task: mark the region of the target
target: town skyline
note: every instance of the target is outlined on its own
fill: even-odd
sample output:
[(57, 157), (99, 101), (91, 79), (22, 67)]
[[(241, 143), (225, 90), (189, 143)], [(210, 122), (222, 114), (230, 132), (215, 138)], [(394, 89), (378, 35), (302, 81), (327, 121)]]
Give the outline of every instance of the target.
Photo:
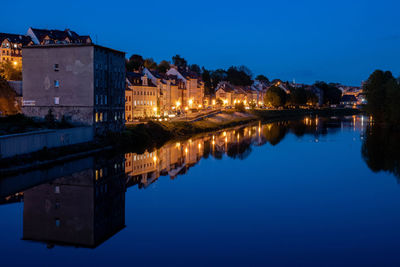
[[(93, 13), (89, 2), (78, 5), (81, 11), (87, 15), (71, 19), (70, 14), (78, 4), (72, 0), (70, 7), (66, 7), (55, 14), (43, 17), (34, 15), (37, 7), (31, 3), (23, 1), (17, 5), (25, 5), (22, 18), (3, 28), (2, 32), (25, 34), (28, 27), (55, 29), (71, 28), (81, 33), (92, 36), (94, 43), (126, 52), (128, 57), (133, 54), (138, 54), (156, 61), (167, 60), (178, 53), (192, 64), (197, 64), (208, 69), (227, 68), (231, 66), (244, 65), (251, 69), (254, 75), (262, 74), (271, 79), (279, 79), (309, 84), (319, 80), (357, 86), (375, 69), (391, 70), (396, 77), (400, 74), (398, 62), (400, 58), (396, 48), (400, 41), (398, 26), (390, 20), (399, 4), (392, 1), (385, 1), (379, 6), (359, 1), (347, 4), (343, 1), (335, 2), (335, 5), (321, 4), (311, 1), (301, 4), (288, 1), (284, 3), (248, 3), (240, 7), (235, 3), (229, 6), (224, 2), (212, 4), (206, 1), (202, 6), (156, 2), (150, 11), (146, 3), (120, 3), (125, 7), (117, 15), (117, 7), (96, 6)], [(107, 19), (100, 19), (108, 7), (110, 11)], [(6, 20), (13, 14), (4, 14)], [(185, 9), (190, 10), (190, 15), (186, 14)], [(45, 10), (52, 7), (44, 5)]]

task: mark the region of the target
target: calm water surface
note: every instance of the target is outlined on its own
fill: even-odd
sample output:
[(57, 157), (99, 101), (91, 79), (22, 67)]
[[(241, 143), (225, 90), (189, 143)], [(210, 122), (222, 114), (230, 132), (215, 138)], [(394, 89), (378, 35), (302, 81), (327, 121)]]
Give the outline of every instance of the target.
[(121, 155), (99, 155), (66, 163), (49, 169), (0, 179), (0, 206), (1, 266), (21, 265), (54, 266), (86, 265), (91, 266), (126, 264), (130, 266), (345, 266), (400, 266), (400, 217), (399, 152), (398, 137), (372, 126), (366, 117), (342, 118), (305, 118), (298, 121), (263, 124), (259, 123), (170, 143), (157, 150)]

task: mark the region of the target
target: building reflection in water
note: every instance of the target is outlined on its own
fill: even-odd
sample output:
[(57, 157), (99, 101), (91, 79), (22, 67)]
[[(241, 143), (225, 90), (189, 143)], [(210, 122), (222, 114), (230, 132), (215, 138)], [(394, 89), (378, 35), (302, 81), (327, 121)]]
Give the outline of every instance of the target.
[(123, 156), (116, 159), (99, 160), (95, 159), (93, 168), (83, 170), (72, 174), (32, 188), (24, 192), (23, 229), (23, 239), (44, 242), (50, 247), (56, 244), (89, 247), (95, 247), (125, 227), (125, 180)]
[(124, 155), (114, 156), (101, 155), (94, 157), (90, 157), (70, 162), (44, 170), (38, 170), (7, 178), (0, 179), (0, 204), (24, 201), (23, 222), (23, 239), (27, 240), (43, 242), (50, 248), (55, 245), (69, 245), (81, 247), (96, 247), (103, 242), (125, 227), (125, 196), (126, 188), (136, 185), (140, 188), (145, 188), (156, 181), (161, 176), (169, 176), (171, 180), (185, 173), (203, 158), (210, 158), (220, 159), (225, 155), (230, 158), (245, 159), (252, 152), (252, 147), (264, 145), (268, 143), (273, 146), (278, 145), (289, 132), (299, 137), (306, 135), (313, 141), (318, 142), (321, 136), (347, 128), (352, 130), (359, 129), (363, 130), (363, 125), (368, 123), (367, 119), (362, 117), (330, 118), (307, 117), (301, 120), (291, 121), (284, 121), (265, 124), (260, 123), (224, 130), (195, 137), (187, 140), (170, 142), (158, 149), (141, 153), (128, 153)]
[(344, 128), (359, 129), (362, 122), (360, 117), (353, 116), (344, 118), (330, 118), (306, 117), (302, 120), (290, 121), (283, 121), (265, 124), (259, 122), (253, 125), (224, 130), (189, 139), (184, 141), (170, 142), (160, 148), (140, 154), (134, 153), (129, 153), (125, 154), (125, 170), (128, 178), (128, 186), (132, 186), (137, 184), (139, 188), (145, 188), (154, 182), (161, 176), (168, 176), (174, 180), (179, 174), (184, 174), (202, 158), (207, 158), (211, 156), (217, 159), (221, 159), (225, 155), (231, 158), (245, 159), (251, 152), (253, 146), (261, 146), (268, 143), (274, 146), (280, 143), (285, 137), (287, 133), (291, 132), (299, 137), (307, 134), (313, 137), (314, 142), (319, 142), (319, 136), (334, 132)]

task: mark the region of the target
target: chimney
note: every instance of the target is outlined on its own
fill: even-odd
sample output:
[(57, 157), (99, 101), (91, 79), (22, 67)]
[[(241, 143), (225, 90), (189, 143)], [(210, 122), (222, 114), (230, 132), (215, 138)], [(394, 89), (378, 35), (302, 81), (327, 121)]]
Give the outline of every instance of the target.
[(146, 74), (145, 74), (141, 77), (142, 81), (142, 85), (144, 86), (147, 86), (148, 84), (148, 79)]

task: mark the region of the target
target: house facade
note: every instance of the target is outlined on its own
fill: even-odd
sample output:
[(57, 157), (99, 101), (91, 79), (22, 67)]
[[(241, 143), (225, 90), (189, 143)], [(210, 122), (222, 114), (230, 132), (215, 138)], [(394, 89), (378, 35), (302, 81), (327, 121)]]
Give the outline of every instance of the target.
[(92, 44), (60, 44), (56, 45), (34, 45), (24, 48), (23, 67), (23, 93), (22, 110), (25, 115), (44, 119), (50, 112), (58, 120), (64, 119), (78, 125), (88, 125), (93, 126), (96, 134), (104, 134), (109, 131), (120, 131), (124, 128), (125, 92), (125, 53), (108, 48)]
[(140, 73), (127, 73), (126, 84), (127, 82), (127, 87), (125, 93), (125, 119), (127, 122), (131, 121), (136, 118), (154, 117), (158, 115), (160, 110), (159, 105), (159, 88), (148, 78), (146, 74)]
[(31, 41), (31, 38), (23, 35), (3, 33), (0, 33), (0, 64), (4, 62), (11, 62), (14, 66), (21, 67), (22, 65), (22, 46), (28, 45)]
[(188, 70), (179, 69), (176, 67), (172, 67), (167, 71), (166, 75), (176, 77), (176, 79), (182, 80), (185, 86), (185, 93), (183, 102), (181, 104), (183, 108), (190, 108), (188, 109), (197, 108), (202, 108), (203, 104), (204, 96), (204, 84), (201, 79), (201, 77), (197, 74)]

